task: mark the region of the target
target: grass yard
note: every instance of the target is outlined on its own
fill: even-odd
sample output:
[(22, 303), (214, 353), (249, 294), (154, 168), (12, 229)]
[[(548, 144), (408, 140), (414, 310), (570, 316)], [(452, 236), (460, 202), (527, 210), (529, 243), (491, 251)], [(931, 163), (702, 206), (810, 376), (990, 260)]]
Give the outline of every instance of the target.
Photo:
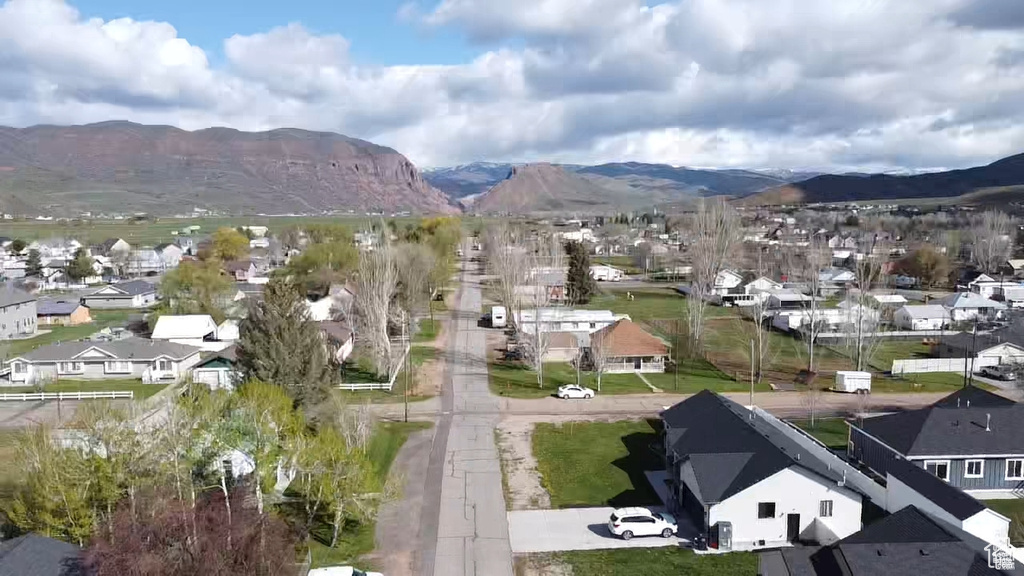
[[(642, 324), (647, 329), (666, 335), (669, 323), (676, 320), (683, 320), (688, 301), (672, 287), (649, 287), (630, 289), (611, 287), (604, 283), (604, 292), (594, 298), (586, 305), (580, 308), (599, 310), (607, 309), (620, 314), (628, 314), (633, 321)], [(735, 310), (709, 305), (706, 309), (707, 318), (737, 314)], [(633, 295), (633, 300), (629, 300), (628, 294)]]
[[(553, 395), (559, 386), (576, 383), (576, 371), (570, 364), (555, 362), (545, 364), (544, 374), (545, 384), (544, 388), (539, 388), (536, 379), (536, 372), (521, 363), (500, 361), (489, 362), (489, 381), (492, 392), (498, 395), (517, 398), (541, 398)], [(600, 394), (616, 395), (623, 394), (637, 394), (652, 393), (651, 389), (634, 374), (607, 374), (603, 376)], [(597, 391), (596, 377), (591, 373), (582, 371), (580, 383)]]
[(658, 421), (641, 420), (612, 422), (572, 422), (563, 424), (537, 423), (532, 438), (533, 453), (537, 461), (542, 484), (550, 495), (552, 508), (562, 508), (589, 506), (611, 506), (616, 507), (660, 504), (658, 497), (644, 475), (644, 471), (663, 469), (662, 457), (657, 450), (660, 438)]
[[(148, 398), (166, 388), (167, 384), (146, 384), (136, 379), (79, 380), (67, 379), (61, 379), (55, 382), (47, 384), (43, 387), (42, 392), (96, 392), (119, 391), (133, 391), (135, 401)], [(37, 388), (29, 386), (0, 388), (0, 393), (28, 393), (39, 392)]]
[(814, 427), (811, 426), (810, 420), (791, 420), (790, 422), (803, 430), (830, 448), (833, 449), (845, 450), (847, 446), (848, 434), (848, 426), (842, 418), (820, 418), (815, 420)]
[[(403, 369), (399, 373), (391, 390), (335, 390), (347, 402), (391, 403), (404, 401), (406, 380)], [(380, 380), (375, 373), (369, 358), (358, 354), (353, 354), (343, 366), (342, 381), (346, 383), (357, 383), (376, 382)], [(411, 348), (410, 353), (414, 367), (418, 367), (428, 360), (438, 359), (439, 351), (434, 347), (414, 344)], [(409, 395), (409, 401), (425, 400), (430, 396)]]
[[(909, 374), (901, 378), (878, 374), (874, 375), (872, 382), (872, 392), (891, 392), (952, 392), (963, 387), (963, 375), (959, 373), (947, 372), (936, 372), (932, 373)], [(975, 380), (973, 385), (986, 390), (996, 390), (992, 386)]]
[[(310, 551), (313, 568), (334, 565), (349, 565), (357, 562), (359, 558), (373, 551), (375, 544), (374, 539), (375, 521), (363, 522), (348, 521), (335, 548), (328, 548), (331, 536), (331, 527), (325, 523), (320, 523), (311, 530)], [(386, 482), (392, 465), (401, 447), (412, 433), (430, 428), (433, 424), (420, 422), (379, 422), (376, 427), (367, 450), (381, 486)], [(356, 565), (365, 570), (366, 565)]]
[(418, 343), (433, 342), (436, 338), (441, 326), (440, 320), (436, 319), (424, 318), (419, 321), (418, 330), (413, 339), (413, 342)]
[[(696, 359), (681, 361), (678, 373), (678, 382), (675, 373), (669, 372), (648, 374), (644, 375), (652, 384), (665, 392), (674, 393), (695, 393), (708, 388), (717, 392), (748, 392), (750, 388), (749, 380), (736, 380), (719, 370), (716, 366), (705, 360)], [(769, 391), (770, 387), (765, 383), (755, 385), (755, 391)]]
[(1010, 535), (1011, 545), (1019, 547), (1024, 545), (1024, 499), (1020, 498), (1015, 498), (1011, 499), (1005, 499), (985, 500), (983, 503), (991, 509), (1011, 519), (1010, 530)]
[(536, 560), (548, 565), (565, 565), (571, 567), (571, 574), (591, 576), (634, 576), (640, 574), (647, 576), (753, 576), (757, 574), (758, 558), (757, 553), (737, 552), (720, 555), (708, 555), (698, 556), (688, 549), (666, 547), (662, 548), (644, 548), (563, 552), (544, 555)]
[(5, 353), (7, 358), (12, 358), (48, 344), (79, 340), (87, 337), (107, 327), (124, 325), (132, 314), (139, 314), (139, 311), (127, 310), (95, 310), (91, 312), (94, 322), (77, 326), (41, 326), (39, 330), (49, 330), (49, 332), (29, 339), (5, 341)]

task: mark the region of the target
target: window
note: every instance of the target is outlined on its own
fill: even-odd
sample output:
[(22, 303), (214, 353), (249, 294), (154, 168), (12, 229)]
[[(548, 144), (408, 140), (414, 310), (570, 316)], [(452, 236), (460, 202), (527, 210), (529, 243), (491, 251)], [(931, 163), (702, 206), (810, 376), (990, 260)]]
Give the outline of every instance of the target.
[(13, 372), (17, 374), (23, 374), (27, 372), (27, 365), (21, 362), (17, 362), (13, 364)]
[(596, 329), (597, 325), (596, 322), (591, 322), (589, 326), (590, 326), (590, 329)]
[(162, 359), (157, 361), (156, 366), (159, 371), (172, 371), (172, 364), (170, 360)]
[(984, 460), (967, 460), (965, 464), (965, 471), (964, 478), (983, 478)]
[(1006, 462), (1006, 472), (1005, 479), (1010, 480), (1020, 480), (1024, 479), (1024, 459), (1008, 459)]
[(828, 518), (833, 516), (833, 500), (823, 500), (819, 502), (819, 517)]
[(108, 361), (104, 363), (104, 369), (106, 373), (110, 373), (121, 374), (130, 373), (132, 368), (130, 361)]
[(78, 374), (83, 372), (83, 366), (81, 362), (75, 361), (71, 361), (67, 362), (60, 362), (58, 365), (58, 373), (63, 374)]
[(949, 481), (949, 461), (925, 461), (925, 469), (937, 477), (945, 481)]
[(766, 502), (762, 503), (758, 503), (758, 519), (769, 519), (775, 517), (776, 504), (773, 502)]

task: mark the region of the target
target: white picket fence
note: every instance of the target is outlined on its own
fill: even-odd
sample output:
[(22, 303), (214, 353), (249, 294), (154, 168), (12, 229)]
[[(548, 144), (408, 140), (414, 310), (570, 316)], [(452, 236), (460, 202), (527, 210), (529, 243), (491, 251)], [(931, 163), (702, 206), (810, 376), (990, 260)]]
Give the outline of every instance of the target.
[(383, 390), (390, 391), (393, 386), (393, 381), (389, 382), (367, 383), (344, 383), (336, 385), (336, 388), (342, 390), (354, 391), (373, 390)]
[(893, 360), (891, 371), (893, 375), (920, 373), (947, 372), (963, 373), (966, 368), (972, 368), (976, 371), (982, 367), (997, 365), (1001, 362), (998, 356), (981, 356), (973, 359), (955, 358), (935, 358), (901, 359)]
[(0, 393), (0, 401), (35, 401), (58, 400), (79, 400), (102, 399), (134, 399), (134, 391), (96, 391), (94, 392), (70, 392), (48, 393), (44, 392), (32, 393)]

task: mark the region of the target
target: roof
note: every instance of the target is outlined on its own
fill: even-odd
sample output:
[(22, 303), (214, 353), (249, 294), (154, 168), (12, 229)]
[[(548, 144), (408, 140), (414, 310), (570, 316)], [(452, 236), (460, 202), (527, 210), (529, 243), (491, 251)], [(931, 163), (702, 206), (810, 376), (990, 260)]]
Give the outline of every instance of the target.
[(18, 357), (27, 361), (40, 363), (65, 361), (74, 359), (90, 349), (95, 349), (100, 353), (113, 359), (146, 361), (164, 357), (175, 359), (183, 359), (200, 352), (200, 348), (171, 342), (130, 337), (125, 339), (103, 342), (81, 341), (58, 343), (40, 347)]
[(117, 238), (108, 238), (99, 244), (98, 247), (101, 251), (108, 252), (113, 248), (113, 246), (119, 242), (123, 242), (123, 239)]
[(261, 283), (239, 282), (235, 284), (235, 289), (246, 294), (262, 294), (265, 290), (266, 284)]
[(255, 266), (251, 260), (240, 260), (238, 261), (229, 261), (222, 263), (222, 268), (226, 271), (231, 272), (242, 271), (246, 271), (250, 269), (250, 267)]
[[(133, 280), (109, 285), (109, 286), (102, 288), (98, 291), (91, 294), (89, 296), (95, 295), (108, 288), (112, 288), (126, 296), (136, 296), (156, 292), (156, 287), (152, 284), (143, 280)], [(98, 294), (104, 297), (113, 296), (117, 296), (112, 294)]]
[(925, 319), (942, 318), (944, 319), (949, 317), (949, 312), (941, 305), (930, 305), (906, 305), (901, 308), (911, 319)]
[(961, 521), (972, 517), (986, 509), (983, 504), (962, 490), (949, 484), (923, 468), (907, 460), (897, 459), (888, 465), (887, 472), (904, 484), (913, 489), (934, 504), (940, 507)]
[(897, 294), (877, 294), (872, 296), (877, 302), (885, 304), (904, 304), (908, 301), (904, 296)]
[(82, 550), (75, 545), (33, 533), (0, 542), (0, 576), (72, 576), (84, 574), (84, 568), (79, 561)]
[(200, 368), (214, 366), (232, 367), (237, 360), (237, 345), (232, 345), (201, 361), (195, 368)]
[(939, 304), (949, 309), (965, 309), (988, 308), (1002, 310), (1007, 307), (1003, 304), (970, 292), (959, 292), (957, 293), (948, 295), (935, 301)]
[(975, 387), (969, 387), (956, 392), (927, 407), (864, 419), (861, 425), (852, 424), (907, 457), (955, 455), (959, 456), (1024, 454), (1024, 405)]
[(47, 299), (42, 299), (37, 302), (37, 315), (42, 316), (65, 316), (73, 314), (79, 308), (83, 305), (78, 301)]
[(681, 472), (684, 482), (693, 489), (695, 495), (705, 504), (720, 502), (745, 489), (787, 468), (798, 466), (824, 478), (840, 480), (838, 473), (806, 451), (776, 428), (745, 408), (711, 391), (704, 390), (662, 412), (661, 416), (666, 428), (668, 449), (682, 460)]
[(610, 325), (603, 328), (592, 334), (590, 339), (591, 347), (602, 347), (607, 356), (662, 356), (668, 354), (668, 347), (659, 339), (643, 330), (640, 326), (627, 319), (621, 319)]
[(191, 339), (202, 338), (217, 331), (217, 326), (210, 315), (165, 315), (158, 318), (150, 338), (161, 340), (176, 339)]
[(36, 297), (31, 294), (8, 285), (4, 285), (0, 287), (0, 308), (36, 301)]

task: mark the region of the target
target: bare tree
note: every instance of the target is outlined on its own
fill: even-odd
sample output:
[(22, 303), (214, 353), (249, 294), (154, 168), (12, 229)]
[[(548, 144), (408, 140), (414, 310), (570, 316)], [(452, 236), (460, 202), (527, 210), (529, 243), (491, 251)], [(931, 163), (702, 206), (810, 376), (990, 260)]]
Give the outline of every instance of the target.
[(877, 335), (881, 329), (880, 314), (872, 305), (870, 291), (882, 284), (884, 257), (877, 254), (887, 254), (886, 248), (875, 244), (856, 265), (855, 290), (848, 291), (846, 302), (846, 318), (849, 332), (845, 340), (849, 356), (853, 359), (856, 371), (866, 370), (881, 340)]
[(564, 285), (560, 287), (550, 281), (563, 270), (564, 250), (558, 238), (552, 234), (540, 234), (529, 252), (530, 269), (528, 273), (527, 292), (523, 299), (525, 304), (534, 309), (535, 319), (533, 329), (525, 331), (527, 357), (536, 371), (538, 386), (543, 389), (544, 358), (549, 348), (552, 332), (546, 329), (542, 321), (544, 312), (550, 309), (554, 298), (558, 290), (564, 290)]
[(755, 383), (761, 383), (765, 372), (775, 361), (779, 353), (779, 348), (777, 340), (771, 338), (768, 322), (771, 316), (768, 306), (768, 298), (759, 296), (752, 305), (743, 308), (743, 314), (748, 320), (738, 320), (739, 326), (739, 331), (742, 335), (742, 340), (738, 344), (750, 361), (753, 369)]
[(969, 234), (972, 247), (971, 254), (973, 263), (984, 272), (993, 273), (1010, 258), (1014, 240), (1013, 233), (1013, 223), (1010, 217), (1004, 212), (993, 210), (986, 212), (974, 219)]
[(822, 389), (813, 377), (808, 379), (807, 386), (801, 393), (801, 402), (807, 413), (811, 428), (815, 428), (823, 393)]
[(609, 346), (607, 341), (602, 337), (603, 333), (599, 332), (592, 335), (590, 342), (589, 353), (589, 358), (591, 369), (596, 376), (597, 390), (600, 393), (602, 384), (602, 378), (608, 367), (609, 361)]
[(723, 201), (715, 200), (701, 200), (692, 221), (693, 242), (690, 248), (691, 259), (693, 268), (691, 288), (687, 305), (687, 318), (689, 331), (694, 341), (694, 350), (698, 355), (703, 349), (701, 337), (703, 332), (706, 308), (713, 291), (715, 280), (719, 273), (724, 267), (740, 239), (740, 219), (736, 211)]
[(392, 302), (398, 289), (398, 275), (395, 254), (386, 233), (378, 234), (378, 242), (373, 249), (361, 252), (358, 272), (355, 305), (359, 322), (361, 335), (370, 349), (377, 374), (390, 376), (393, 365), (392, 352), (388, 329), (392, 311)]
[(795, 277), (803, 286), (803, 292), (810, 297), (803, 302), (802, 307), (807, 317), (802, 329), (807, 348), (807, 372), (811, 373), (815, 372), (815, 351), (817, 338), (826, 325), (819, 300), (822, 288), (821, 271), (832, 263), (831, 251), (821, 236), (814, 235), (806, 247), (794, 247), (786, 252), (790, 262), (789, 267)]
[(485, 246), (487, 253), (488, 272), (494, 277), (499, 301), (507, 308), (507, 316), (514, 326), (518, 320), (518, 315), (522, 308), (522, 300), (516, 288), (525, 280), (527, 259), (526, 249), (520, 231), (504, 224), (500, 224), (488, 230), (488, 236)]

